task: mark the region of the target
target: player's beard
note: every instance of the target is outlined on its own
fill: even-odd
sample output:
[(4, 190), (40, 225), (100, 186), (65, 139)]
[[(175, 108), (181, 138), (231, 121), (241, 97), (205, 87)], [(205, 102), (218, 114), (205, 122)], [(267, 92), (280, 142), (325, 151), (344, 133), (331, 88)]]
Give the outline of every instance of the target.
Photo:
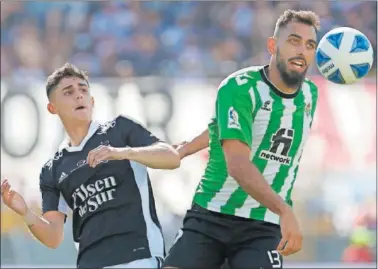
[(277, 51), (276, 58), (277, 68), (280, 73), (281, 77), (285, 84), (289, 87), (298, 87), (303, 81), (305, 77), (308, 67), (302, 72), (298, 72), (293, 70), (288, 70), (288, 66), (287, 61), (281, 58), (280, 57), (280, 52), (278, 48)]

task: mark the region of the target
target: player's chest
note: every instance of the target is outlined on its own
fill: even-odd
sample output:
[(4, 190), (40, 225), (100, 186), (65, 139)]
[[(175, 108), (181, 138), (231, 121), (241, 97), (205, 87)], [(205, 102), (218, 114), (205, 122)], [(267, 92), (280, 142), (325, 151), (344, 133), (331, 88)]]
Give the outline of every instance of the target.
[(288, 137), (293, 140), (296, 137), (302, 137), (307, 134), (311, 126), (312, 121), (311, 110), (311, 103), (301, 102), (297, 102), (293, 99), (289, 100), (283, 100), (279, 102), (275, 102), (269, 99), (267, 100), (262, 100), (262, 105), (255, 111), (254, 116), (252, 130), (254, 140), (262, 141), (266, 137), (272, 137), (268, 140), (272, 142), (274, 137)]
[(304, 127), (308, 126), (311, 122), (312, 118), (311, 113), (312, 105), (311, 107), (311, 102), (306, 103), (305, 101), (297, 102), (292, 99), (286, 99), (278, 101), (270, 99), (261, 99), (261, 105), (252, 113), (253, 119), (253, 123), (259, 125), (285, 125), (282, 127), (288, 127), (294, 124), (300, 124)]
[(90, 151), (102, 146), (123, 147), (122, 143), (119, 139), (103, 136), (88, 141), (88, 145), (85, 146), (82, 151), (70, 152), (65, 152), (59, 166), (56, 168), (55, 175), (58, 179), (58, 187), (66, 199), (67, 200), (71, 198), (73, 193), (77, 192), (81, 195), (86, 196), (92, 195), (105, 189), (113, 188), (119, 184), (119, 178), (131, 168), (128, 161), (108, 161), (106, 160), (94, 167), (89, 166), (87, 158)]

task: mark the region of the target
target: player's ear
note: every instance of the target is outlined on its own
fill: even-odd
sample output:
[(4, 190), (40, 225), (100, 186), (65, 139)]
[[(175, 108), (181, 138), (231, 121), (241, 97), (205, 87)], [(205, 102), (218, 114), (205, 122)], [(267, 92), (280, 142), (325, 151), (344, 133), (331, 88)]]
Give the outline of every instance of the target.
[(49, 102), (47, 105), (47, 110), (52, 114), (57, 114), (57, 112), (56, 108), (53, 103)]
[(94, 102), (94, 97), (92, 95), (91, 99), (92, 103), (92, 107), (94, 107), (95, 101)]
[(269, 52), (271, 55), (275, 55), (277, 51), (277, 39), (274, 37), (269, 37), (267, 40), (267, 48)]

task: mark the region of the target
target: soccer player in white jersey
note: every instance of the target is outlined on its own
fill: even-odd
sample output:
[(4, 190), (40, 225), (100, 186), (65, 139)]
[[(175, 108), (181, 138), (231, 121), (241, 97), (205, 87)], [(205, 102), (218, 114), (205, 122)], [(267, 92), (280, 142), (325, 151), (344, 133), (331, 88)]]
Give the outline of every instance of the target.
[(267, 66), (245, 68), (230, 75), (220, 84), (214, 109), (214, 115), (207, 130), (190, 142), (177, 147), (182, 158), (209, 146), (209, 161), (195, 194), (192, 207), (187, 213), (183, 222), (183, 226), (165, 260), (164, 267), (187, 268), (219, 268), (227, 259), (231, 268), (282, 268), (282, 256), (290, 255), (299, 251), (302, 246), (302, 234), (292, 208), (291, 195), (303, 149), (311, 127), (316, 106), (318, 93), (316, 85), (305, 77), (308, 67), (313, 63), (317, 44), (317, 33), (319, 29), (319, 18), (314, 12), (286, 10), (278, 19), (273, 37), (267, 39), (267, 48), (272, 58)]

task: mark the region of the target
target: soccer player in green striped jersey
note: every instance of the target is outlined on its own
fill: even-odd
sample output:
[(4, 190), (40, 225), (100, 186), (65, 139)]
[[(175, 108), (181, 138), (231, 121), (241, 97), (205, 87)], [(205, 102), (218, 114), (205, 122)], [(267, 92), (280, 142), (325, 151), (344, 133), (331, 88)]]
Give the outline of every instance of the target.
[(194, 196), (192, 208), (187, 212), (183, 225), (165, 261), (164, 267), (189, 268), (211, 268), (220, 267), (227, 258), (230, 268), (282, 268), (282, 257), (298, 252), (302, 245), (302, 235), (292, 208), (291, 196), (304, 146), (312, 124), (317, 102), (318, 91), (316, 85), (304, 76), (314, 59), (317, 42), (317, 32), (319, 28), (319, 18), (314, 12), (287, 10), (277, 21), (274, 34), (267, 42), (267, 48), (272, 58), (267, 66), (245, 68), (230, 75), (220, 84), (217, 96), (214, 115), (206, 131), (194, 140), (179, 147), (180, 156), (184, 157), (209, 146), (209, 160), (205, 171)]

